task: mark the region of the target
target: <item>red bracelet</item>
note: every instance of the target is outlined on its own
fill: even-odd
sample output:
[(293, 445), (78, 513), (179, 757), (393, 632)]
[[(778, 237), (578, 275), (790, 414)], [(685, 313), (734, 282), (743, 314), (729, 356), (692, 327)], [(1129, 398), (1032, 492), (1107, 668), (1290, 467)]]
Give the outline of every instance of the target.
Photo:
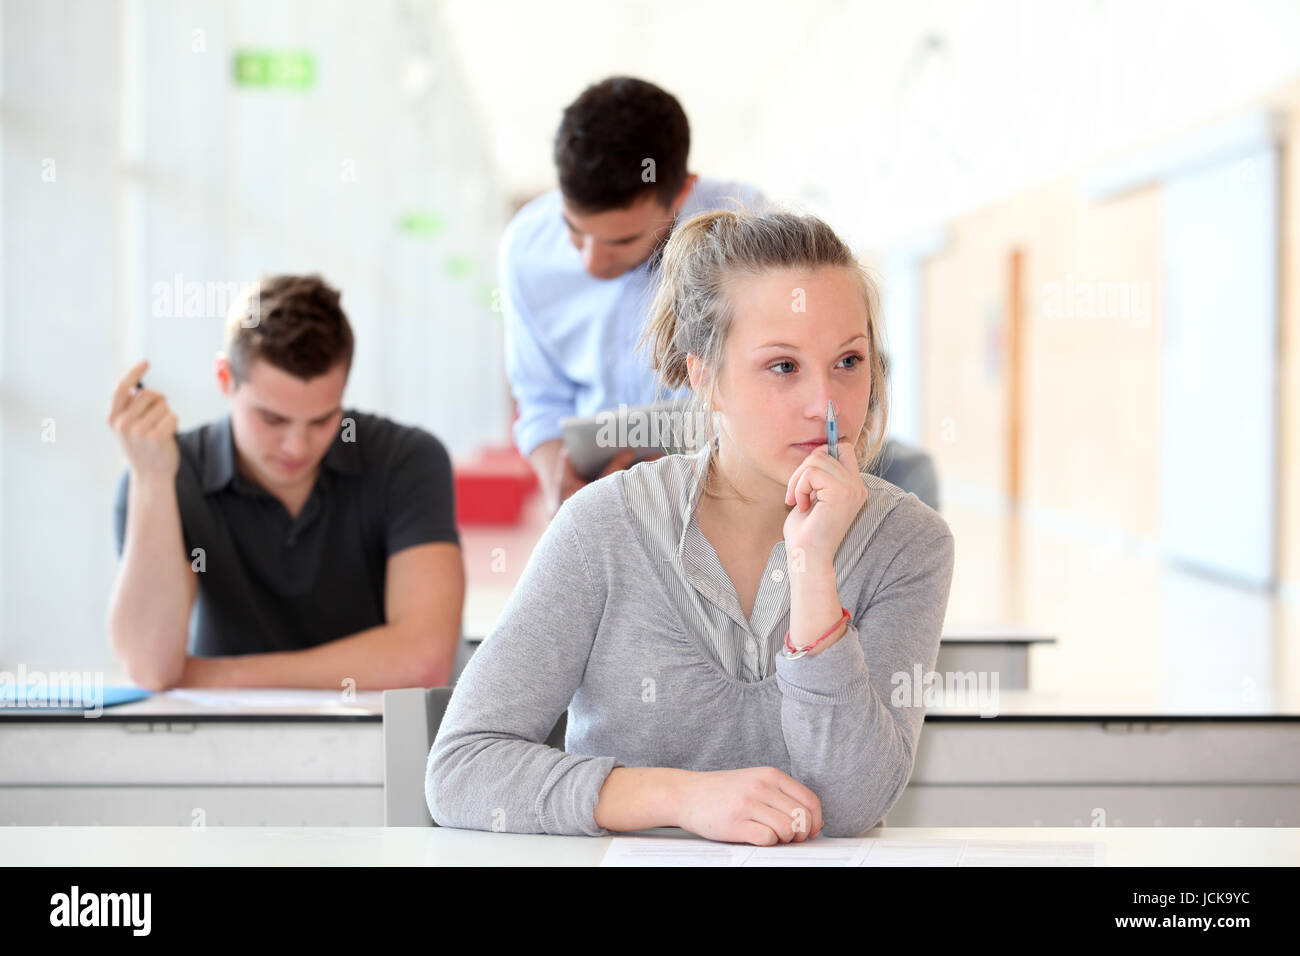
[(797, 650), (790, 645), (790, 630), (786, 632), (784, 640), (785, 656), (789, 659), (796, 659), (803, 656), (836, 631), (839, 627), (850, 619), (850, 613), (848, 609), (841, 607), (842, 616), (826, 633), (810, 644)]

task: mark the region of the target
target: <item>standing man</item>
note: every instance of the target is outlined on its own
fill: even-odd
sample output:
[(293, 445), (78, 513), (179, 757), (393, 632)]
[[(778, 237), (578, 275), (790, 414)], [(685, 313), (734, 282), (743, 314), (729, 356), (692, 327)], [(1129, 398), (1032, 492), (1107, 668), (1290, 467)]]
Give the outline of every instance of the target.
[[(650, 82), (618, 75), (589, 87), (565, 109), (553, 146), (559, 186), (526, 204), (509, 223), (500, 243), (499, 258), (505, 320), (506, 370), (520, 415), (512, 428), (516, 446), (532, 463), (551, 512), (586, 482), (571, 465), (561, 435), (560, 420), (569, 416), (589, 416), (620, 406), (648, 405), (657, 398), (654, 374), (636, 347), (647, 316), (657, 260), (675, 222), (707, 210), (727, 207), (758, 211), (767, 204), (759, 190), (745, 184), (704, 178), (688, 172), (689, 124), (678, 99)], [(875, 473), (938, 509), (938, 484), (931, 458), (922, 450), (888, 438)], [(635, 455), (626, 449), (615, 456), (602, 475), (630, 466)]]
[[(561, 437), (560, 420), (568, 416), (590, 416), (607, 409), (651, 403), (656, 395), (654, 374), (636, 348), (648, 310), (655, 263), (676, 221), (709, 209), (741, 207), (753, 211), (764, 203), (760, 193), (748, 185), (702, 178), (686, 169), (691, 135), (686, 115), (676, 97), (650, 83), (630, 77), (612, 77), (587, 88), (565, 111), (553, 146), (559, 186), (520, 208), (502, 236), (499, 258), (505, 315), (506, 370), (520, 414), (512, 429), (517, 447), (532, 463), (552, 512), (585, 482), (570, 463)], [(633, 452), (623, 451), (606, 467), (605, 474), (631, 465)]]
[(215, 381), (229, 403), (229, 415), (179, 434), (164, 395), (139, 384), (148, 362), (138, 363), (118, 382), (107, 419), (124, 447), (129, 466), (118, 486), (114, 529), (120, 564), (107, 615), (111, 645), (132, 682), (155, 691), (174, 686), (272, 686), (371, 689), (448, 685), (461, 632), (464, 574), (455, 519), (449, 454), (433, 434), (341, 405), (354, 348), (352, 331), (334, 290), (316, 276), (280, 276), (262, 281), (255, 296), (230, 313), (225, 352), (215, 358)]

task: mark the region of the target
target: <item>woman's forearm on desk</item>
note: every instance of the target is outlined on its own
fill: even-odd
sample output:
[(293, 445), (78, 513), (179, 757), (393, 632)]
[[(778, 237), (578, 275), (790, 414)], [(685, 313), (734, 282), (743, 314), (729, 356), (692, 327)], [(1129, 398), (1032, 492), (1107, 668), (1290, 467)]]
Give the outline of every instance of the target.
[(679, 826), (681, 788), (692, 772), (673, 768), (616, 767), (607, 777), (599, 793), (593, 816), (597, 825), (612, 831), (631, 831), (664, 826)]
[(149, 689), (162, 690), (178, 681), (184, 667), (188, 635), (188, 622), (197, 589), (194, 573), (186, 561), (179, 509), (172, 476), (156, 478), (131, 474), (125, 537), (119, 570), (110, 601), (108, 624), (111, 645), (133, 682)]

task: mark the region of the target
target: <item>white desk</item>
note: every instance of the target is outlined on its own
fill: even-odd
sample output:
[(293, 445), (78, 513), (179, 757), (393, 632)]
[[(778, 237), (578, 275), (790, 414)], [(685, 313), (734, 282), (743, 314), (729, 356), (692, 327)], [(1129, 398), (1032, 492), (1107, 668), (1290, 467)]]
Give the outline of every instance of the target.
[[(611, 838), (508, 834), (443, 828), (282, 828), (274, 827), (193, 829), (186, 827), (0, 828), (0, 857), (10, 866), (219, 866), (316, 865), (327, 866), (522, 865), (592, 866), (600, 864)], [(1105, 847), (1104, 861), (1107, 866), (1294, 866), (1300, 863), (1300, 829), (1191, 828), (890, 828), (873, 829), (863, 836), (900, 840), (968, 840), (1066, 842), (1101, 842)], [(690, 836), (677, 828), (641, 831), (649, 837)]]
[(383, 824), (382, 693), (359, 692), (346, 703), (337, 691), (291, 692), (294, 697), (320, 697), (317, 704), (226, 707), (195, 703), (170, 692), (106, 709), (94, 719), (67, 712), (0, 709), (0, 825), (191, 825), (200, 819), (208, 825), (359, 826)]
[[(889, 826), (1090, 826), (1096, 821), (1111, 827), (1287, 827), (1300, 825), (1300, 708), (1295, 701), (1260, 699), (1247, 704), (1234, 695), (1201, 699), (1196, 705), (1163, 699), (1000, 691), (996, 717), (982, 718), (979, 704), (940, 702), (928, 708), (912, 780), (885, 820)], [(362, 692), (352, 704), (234, 710), (196, 705), (168, 694), (110, 709), (94, 720), (65, 715), (0, 712), (0, 825), (190, 826), (200, 811), (207, 826), (381, 826), (383, 822), (382, 695)]]
[(885, 819), (890, 826), (1090, 826), (1095, 822), (1112, 826), (1300, 827), (1300, 700), (1259, 697), (1250, 701), (1227, 689), (1221, 694), (1204, 693), (1192, 699), (1090, 693), (1052, 694), (1030, 691), (1000, 691), (994, 716), (983, 718), (977, 702), (938, 703), (928, 708), (910, 783)]

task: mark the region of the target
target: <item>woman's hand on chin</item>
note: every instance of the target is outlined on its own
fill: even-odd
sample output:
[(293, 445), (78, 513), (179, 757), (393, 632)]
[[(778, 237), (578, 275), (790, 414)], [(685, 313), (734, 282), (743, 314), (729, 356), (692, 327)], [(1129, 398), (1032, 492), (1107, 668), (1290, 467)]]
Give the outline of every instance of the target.
[(788, 559), (799, 555), (805, 563), (831, 563), (849, 527), (867, 499), (867, 488), (862, 480), (852, 444), (842, 440), (838, 444), (839, 460), (832, 458), (824, 445), (811, 452), (789, 478), (785, 504), (793, 506), (784, 524), (783, 532)]

